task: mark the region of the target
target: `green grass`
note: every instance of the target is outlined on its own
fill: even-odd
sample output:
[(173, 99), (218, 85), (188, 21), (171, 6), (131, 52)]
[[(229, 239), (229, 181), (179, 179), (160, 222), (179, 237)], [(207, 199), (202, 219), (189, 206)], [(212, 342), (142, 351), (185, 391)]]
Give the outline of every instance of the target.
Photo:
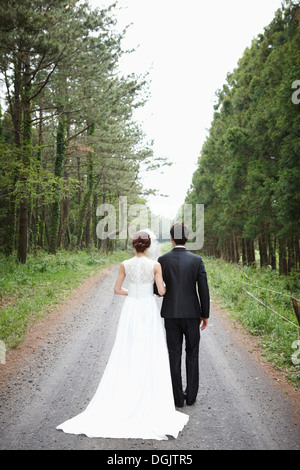
[[(294, 273), (290, 276), (280, 276), (272, 270), (246, 267), (231, 264), (222, 260), (207, 257), (203, 257), (208, 276), (211, 298), (221, 301), (222, 306), (228, 311), (230, 316), (237, 320), (248, 332), (257, 337), (264, 356), (278, 368), (287, 372), (289, 379), (299, 386), (300, 382), (300, 365), (294, 363), (292, 356), (300, 347), (295, 348), (295, 341), (299, 340), (300, 332), (299, 325), (292, 304), (291, 295), (300, 300), (300, 273)], [(297, 362), (300, 358), (300, 352), (296, 357)], [(256, 299), (261, 301), (264, 305), (260, 304)], [(250, 294), (257, 298), (252, 298)]]
[(6, 348), (15, 348), (22, 340), (29, 323), (45, 315), (53, 308), (61, 303), (84, 279), (97, 273), (107, 265), (117, 263), (128, 257), (128, 252), (116, 252), (108, 255), (98, 252), (72, 252), (62, 251), (54, 255), (39, 253), (36, 257), (29, 255), (25, 265), (19, 264), (13, 257), (7, 258), (0, 254), (0, 340), (4, 341)]

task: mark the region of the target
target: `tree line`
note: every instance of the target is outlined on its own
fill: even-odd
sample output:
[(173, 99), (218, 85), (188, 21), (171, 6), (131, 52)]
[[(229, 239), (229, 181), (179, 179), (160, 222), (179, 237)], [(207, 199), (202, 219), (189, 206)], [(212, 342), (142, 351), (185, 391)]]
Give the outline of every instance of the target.
[(226, 82), (216, 94), (217, 99), (208, 137), (204, 143), (185, 203), (205, 205), (205, 229), (203, 250), (206, 254), (246, 265), (254, 265), (258, 260), (261, 266), (270, 266), (274, 269), (279, 269), (280, 274), (288, 274), (300, 268), (300, 252), (299, 248), (300, 232), (300, 101), (300, 3), (289, 0), (284, 2), (269, 25), (247, 47), (234, 70), (227, 74)]
[(43, 248), (53, 254), (61, 247), (70, 249), (98, 246), (103, 242), (96, 237), (96, 209), (99, 204), (114, 203), (120, 195), (127, 196), (129, 204), (145, 202), (146, 193), (140, 181), (140, 172), (167, 163), (164, 158), (153, 158), (152, 142), (148, 142), (140, 126), (134, 121), (133, 112), (148, 100), (147, 75), (139, 76), (133, 73), (127, 76), (121, 74), (119, 68), (120, 57), (129, 51), (123, 51), (121, 42), (127, 31), (117, 32), (114, 14), (116, 3), (105, 9), (92, 9), (87, 2), (76, 0), (2, 0), (0, 4), (0, 78), (5, 97), (0, 114), (0, 249), (8, 255), (16, 252), (21, 263), (25, 263), (27, 254)]

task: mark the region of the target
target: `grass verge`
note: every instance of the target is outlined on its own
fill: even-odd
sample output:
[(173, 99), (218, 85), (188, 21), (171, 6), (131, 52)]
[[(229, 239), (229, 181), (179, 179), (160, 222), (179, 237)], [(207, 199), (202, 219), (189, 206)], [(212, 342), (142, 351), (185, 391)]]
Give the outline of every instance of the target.
[(29, 323), (45, 315), (53, 308), (61, 303), (84, 279), (96, 274), (102, 269), (110, 264), (122, 262), (128, 256), (128, 252), (116, 252), (108, 255), (98, 252), (74, 252), (61, 251), (54, 255), (41, 252), (36, 257), (29, 255), (26, 264), (21, 265), (12, 257), (7, 259), (4, 255), (0, 255), (0, 339), (4, 342), (6, 349), (15, 348), (22, 340)]
[(290, 297), (300, 298), (300, 273), (294, 273), (290, 276), (280, 276), (275, 272), (269, 269), (258, 269), (231, 264), (222, 260), (209, 257), (203, 257), (208, 276), (211, 297), (220, 301), (222, 305), (234, 319), (238, 321), (246, 330), (257, 338), (262, 353), (267, 360), (272, 362), (275, 367), (286, 372), (288, 377), (295, 385), (300, 386), (300, 330)]

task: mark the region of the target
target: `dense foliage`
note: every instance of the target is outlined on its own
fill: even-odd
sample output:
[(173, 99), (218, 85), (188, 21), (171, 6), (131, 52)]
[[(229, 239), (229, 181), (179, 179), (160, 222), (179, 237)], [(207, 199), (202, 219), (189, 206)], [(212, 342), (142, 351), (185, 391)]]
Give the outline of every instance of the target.
[(61, 247), (66, 248), (97, 246), (101, 243), (96, 236), (96, 209), (99, 204), (116, 202), (119, 196), (127, 196), (129, 204), (144, 202), (146, 193), (140, 182), (140, 171), (167, 163), (163, 158), (153, 159), (152, 142), (147, 142), (141, 128), (133, 119), (134, 108), (144, 105), (148, 93), (146, 78), (134, 75), (122, 76), (119, 70), (119, 59), (126, 51), (122, 51), (122, 40), (127, 31), (117, 33), (113, 6), (104, 10), (92, 10), (87, 2), (76, 0), (2, 0), (0, 6), (0, 77), (6, 96), (6, 104), (0, 115), (0, 159), (1, 171), (0, 194), (0, 228), (1, 250), (8, 254), (16, 251), (20, 262), (25, 263), (28, 252), (36, 252), (39, 247), (54, 253)]
[(280, 274), (288, 274), (300, 268), (300, 252), (299, 248), (300, 230), (300, 99), (300, 4), (289, 0), (277, 11), (273, 20), (245, 51), (233, 72), (227, 75), (227, 81), (217, 93), (218, 100), (208, 137), (204, 144), (186, 201), (188, 203), (205, 205), (205, 234), (204, 253), (234, 262), (242, 261), (246, 265), (255, 265), (258, 250), (260, 265), (279, 269)]

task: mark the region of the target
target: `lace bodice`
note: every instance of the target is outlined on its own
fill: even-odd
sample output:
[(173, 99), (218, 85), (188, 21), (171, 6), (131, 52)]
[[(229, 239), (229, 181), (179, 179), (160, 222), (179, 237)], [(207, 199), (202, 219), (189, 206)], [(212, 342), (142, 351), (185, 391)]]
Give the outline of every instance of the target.
[(124, 261), (124, 264), (127, 281), (129, 285), (128, 288), (128, 295), (132, 297), (140, 298), (146, 296), (153, 295), (154, 271), (154, 261), (149, 259), (144, 256), (140, 257), (136, 256), (128, 260)]
[(125, 270), (127, 278), (129, 283), (134, 284), (145, 284), (154, 282), (154, 270), (153, 272), (154, 265), (154, 261), (149, 259), (144, 256), (140, 258), (136, 256), (128, 260), (124, 261)]

